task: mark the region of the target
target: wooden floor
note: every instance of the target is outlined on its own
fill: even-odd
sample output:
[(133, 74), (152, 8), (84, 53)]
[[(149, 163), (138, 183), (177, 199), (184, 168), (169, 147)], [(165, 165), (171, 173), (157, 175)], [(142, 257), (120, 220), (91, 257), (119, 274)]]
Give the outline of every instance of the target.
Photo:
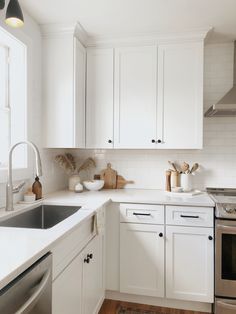
[(125, 306), (134, 309), (153, 310), (158, 312), (158, 311), (162, 314), (206, 314), (206, 313), (194, 311), (188, 311), (184, 310), (172, 309), (162, 307), (158, 307), (146, 305), (131, 303), (119, 301), (108, 300), (106, 299), (103, 304), (99, 314), (116, 314), (119, 307), (120, 306)]

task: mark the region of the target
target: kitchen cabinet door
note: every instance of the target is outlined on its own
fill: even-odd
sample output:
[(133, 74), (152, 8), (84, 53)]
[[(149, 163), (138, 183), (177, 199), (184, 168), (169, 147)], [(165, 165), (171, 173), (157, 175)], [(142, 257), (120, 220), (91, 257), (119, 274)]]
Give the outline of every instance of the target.
[(83, 268), (82, 260), (83, 254), (80, 254), (73, 260), (61, 274), (57, 277), (53, 283), (52, 292), (52, 314), (82, 314), (82, 266)]
[(75, 37), (73, 33), (64, 34), (60, 32), (43, 37), (43, 79), (44, 129), (44, 146), (48, 148), (85, 148), (85, 81), (86, 59), (86, 50)]
[(87, 50), (87, 79), (86, 124), (86, 148), (113, 148), (113, 69), (113, 49), (101, 49), (91, 48)]
[(213, 303), (214, 271), (214, 251), (213, 228), (188, 227), (178, 226), (166, 226), (166, 297), (172, 299), (176, 299), (194, 301)]
[[(82, 314), (93, 314), (97, 313), (104, 299), (104, 283), (103, 276), (104, 278), (103, 259), (103, 250), (102, 245), (103, 247), (102, 234), (94, 238), (88, 245), (84, 251), (83, 276), (83, 289), (82, 293), (83, 303), (83, 309)], [(85, 260), (90, 256), (89, 263)]]
[(121, 223), (120, 226), (120, 292), (157, 297), (164, 297), (164, 226), (160, 225), (156, 225)]
[(158, 50), (158, 111), (157, 136), (162, 142), (158, 148), (171, 149), (198, 149), (202, 148), (203, 134), (203, 42), (198, 43), (176, 44), (159, 45)]
[(115, 103), (114, 126), (115, 142), (114, 144), (116, 148), (156, 148), (157, 108), (157, 46), (142, 46), (140, 47), (132, 47), (115, 49)]

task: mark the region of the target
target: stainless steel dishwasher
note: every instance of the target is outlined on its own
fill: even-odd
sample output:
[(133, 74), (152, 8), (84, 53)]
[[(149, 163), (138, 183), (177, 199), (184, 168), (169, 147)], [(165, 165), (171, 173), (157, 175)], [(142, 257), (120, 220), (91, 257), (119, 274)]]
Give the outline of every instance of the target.
[(0, 291), (0, 313), (3, 314), (52, 314), (52, 271), (52, 256), (48, 253), (25, 271)]

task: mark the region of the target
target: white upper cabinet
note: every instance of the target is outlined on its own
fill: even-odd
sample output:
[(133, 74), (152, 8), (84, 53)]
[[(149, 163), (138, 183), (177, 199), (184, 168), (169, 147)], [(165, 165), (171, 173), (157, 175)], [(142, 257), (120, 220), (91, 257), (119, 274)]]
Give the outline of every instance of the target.
[(115, 106), (114, 125), (115, 139), (114, 146), (117, 148), (155, 148), (157, 121), (157, 47), (156, 45), (153, 46), (145, 46), (122, 48), (115, 49)]
[(43, 38), (43, 92), (44, 114), (44, 147), (52, 147), (85, 148), (85, 81), (86, 59), (86, 50), (75, 37), (73, 33), (58, 33), (46, 34)]
[(86, 109), (86, 148), (113, 148), (113, 76), (113, 58), (113, 49), (108, 48), (106, 49), (96, 49), (90, 48), (87, 52), (87, 86)]
[(160, 45), (158, 49), (158, 122), (158, 137), (163, 141), (158, 148), (171, 149), (198, 149), (202, 148), (203, 132), (203, 43), (186, 43), (184, 44), (176, 44)]
[[(160, 37), (133, 39), (129, 42), (124, 40), (106, 42), (98, 41), (90, 42), (83, 39), (78, 30), (71, 32), (56, 30), (46, 32), (43, 38), (43, 91), (45, 147), (107, 149), (201, 149), (203, 145), (203, 55), (205, 32), (193, 34), (193, 38), (188, 34), (166, 38)], [(77, 38), (81, 39), (82, 45)]]

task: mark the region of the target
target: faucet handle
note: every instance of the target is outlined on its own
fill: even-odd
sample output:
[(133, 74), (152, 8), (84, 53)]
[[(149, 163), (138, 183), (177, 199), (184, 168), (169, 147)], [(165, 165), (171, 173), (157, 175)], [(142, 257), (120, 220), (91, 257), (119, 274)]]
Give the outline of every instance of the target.
[(19, 193), (20, 191), (26, 183), (27, 182), (23, 181), (22, 182), (18, 184), (18, 185), (13, 187), (13, 193), (16, 194), (14, 193)]

